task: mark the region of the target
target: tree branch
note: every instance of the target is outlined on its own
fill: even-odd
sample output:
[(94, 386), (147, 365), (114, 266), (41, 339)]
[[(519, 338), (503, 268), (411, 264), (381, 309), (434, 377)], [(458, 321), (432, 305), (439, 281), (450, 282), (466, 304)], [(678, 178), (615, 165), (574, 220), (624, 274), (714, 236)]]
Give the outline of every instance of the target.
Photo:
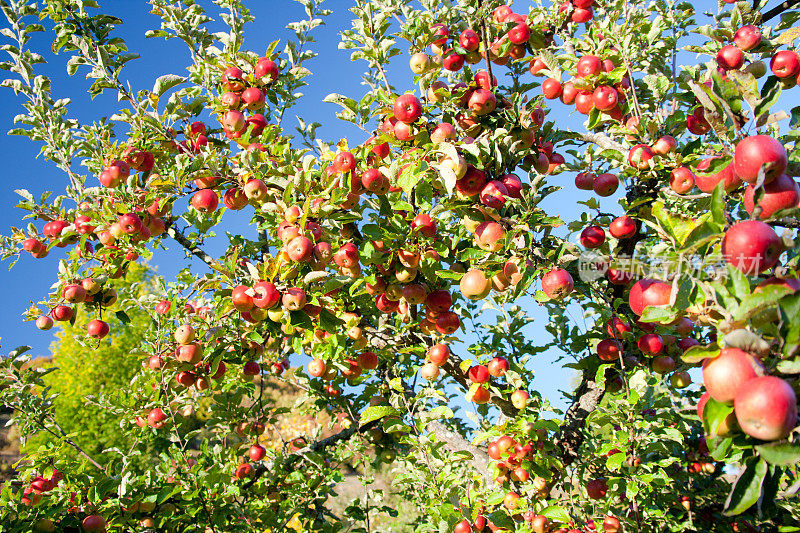
[(210, 267), (216, 270), (218, 267), (217, 262), (208, 254), (188, 240), (183, 234), (176, 230), (173, 223), (169, 223), (166, 228), (166, 234), (184, 247), (188, 252), (201, 260)]
[(554, 437), (554, 443), (560, 451), (560, 456), (565, 466), (570, 464), (579, 457), (579, 450), (585, 438), (583, 431), (587, 417), (596, 407), (602, 399), (605, 390), (599, 388), (588, 371), (584, 371), (581, 382), (575, 392), (572, 403), (568, 409), (563, 423)]
[(607, 135), (602, 133), (596, 133), (586, 132), (582, 133), (574, 132), (569, 132), (572, 133), (578, 138), (584, 141), (596, 144), (604, 149), (609, 149), (619, 151), (624, 153), (628, 150), (621, 144), (615, 141)]
[(766, 22), (769, 20), (778, 16), (789, 9), (799, 4), (800, 4), (800, 0), (785, 0), (784, 2), (766, 12), (762, 14), (762, 22)]

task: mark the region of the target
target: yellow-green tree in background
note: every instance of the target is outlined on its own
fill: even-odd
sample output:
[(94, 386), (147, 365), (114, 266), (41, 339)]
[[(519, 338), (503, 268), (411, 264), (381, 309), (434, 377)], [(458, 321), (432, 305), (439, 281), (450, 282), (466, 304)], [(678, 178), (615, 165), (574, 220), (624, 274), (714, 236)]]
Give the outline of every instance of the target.
[[(51, 391), (59, 395), (55, 405), (55, 418), (64, 430), (90, 454), (96, 454), (113, 447), (124, 449), (131, 446), (120, 425), (132, 423), (117, 413), (97, 406), (95, 399), (105, 396), (111, 397), (116, 405), (133, 405), (134, 401), (130, 394), (130, 381), (141, 364), (139, 345), (150, 320), (147, 312), (128, 315), (111, 308), (103, 318), (110, 326), (110, 334), (103, 341), (103, 350), (96, 350), (93, 344), (99, 342), (85, 336), (86, 317), (79, 315), (74, 324), (65, 323), (51, 346), (51, 356), (42, 366), (56, 368), (44, 378)], [(132, 263), (118, 291), (120, 302), (130, 299), (137, 299), (157, 291), (154, 273), (145, 266)], [(54, 436), (42, 431), (24, 445), (25, 452), (47, 444)]]

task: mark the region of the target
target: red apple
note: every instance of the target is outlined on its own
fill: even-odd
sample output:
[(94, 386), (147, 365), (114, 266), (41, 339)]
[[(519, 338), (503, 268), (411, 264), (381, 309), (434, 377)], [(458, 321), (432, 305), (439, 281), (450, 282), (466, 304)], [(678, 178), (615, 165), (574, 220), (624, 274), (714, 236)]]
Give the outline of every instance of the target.
[(581, 245), (588, 249), (593, 249), (601, 247), (605, 241), (605, 232), (600, 226), (592, 225), (583, 230), (580, 236), (580, 241)]
[(629, 305), (631, 309), (636, 315), (641, 316), (647, 306), (661, 306), (668, 305), (671, 300), (671, 285), (654, 279), (645, 278), (635, 283), (632, 287), (629, 294)]
[(397, 120), (407, 124), (410, 124), (419, 119), (422, 113), (422, 107), (418, 98), (411, 94), (405, 94), (398, 97), (395, 101), (393, 108), (394, 116)]
[(541, 86), (543, 95), (547, 99), (554, 99), (559, 98), (562, 94), (562, 84), (557, 80), (553, 78), (548, 78), (542, 82)]
[(622, 344), (618, 340), (611, 338), (606, 338), (599, 342), (596, 348), (596, 353), (601, 360), (607, 362), (618, 361), (622, 352)]
[(721, 48), (716, 55), (716, 59), (718, 66), (725, 70), (737, 70), (741, 68), (744, 63), (744, 54), (737, 46), (731, 45), (726, 45)]
[(768, 183), (785, 172), (788, 162), (786, 149), (780, 141), (768, 135), (754, 135), (741, 140), (736, 146), (734, 158), (734, 170), (741, 179), (751, 184), (756, 182), (760, 169), (764, 167), (765, 177), (763, 182)]
[(110, 329), (109, 325), (105, 322), (98, 319), (90, 321), (87, 325), (87, 334), (91, 337), (97, 339), (102, 339), (109, 333)]
[[(784, 174), (782, 174), (763, 187), (763, 195), (758, 204), (762, 211), (760, 215), (761, 220), (768, 218), (773, 214), (778, 211), (797, 207), (800, 202), (800, 188), (794, 179)], [(748, 214), (752, 214), (754, 209), (755, 189), (753, 185), (748, 185), (743, 196), (744, 206)]]
[(690, 191), (694, 187), (695, 181), (695, 176), (688, 167), (680, 166), (671, 171), (669, 183), (671, 189), (678, 194), (684, 194)]
[(734, 41), (736, 46), (743, 51), (748, 51), (756, 47), (761, 43), (762, 35), (761, 31), (758, 27), (751, 25), (747, 25), (738, 29), (734, 35)]
[(754, 275), (769, 269), (777, 264), (784, 245), (780, 238), (771, 227), (762, 221), (752, 220), (737, 222), (725, 232), (722, 242), (722, 254), (727, 262), (746, 274)]
[(549, 298), (554, 299), (560, 299), (571, 293), (574, 287), (574, 282), (572, 277), (569, 272), (560, 268), (548, 271), (542, 278), (542, 289)]
[(85, 517), (81, 523), (83, 530), (87, 533), (101, 533), (106, 531), (107, 525), (105, 519), (98, 515), (94, 514)]
[(797, 400), (794, 390), (785, 380), (775, 376), (765, 376), (752, 379), (742, 384), (735, 395), (734, 404), (734, 412), (739, 425), (744, 432), (754, 438), (767, 441), (779, 440), (786, 438), (797, 424)]
[(608, 489), (607, 484), (605, 479), (596, 479), (588, 482), (586, 488), (588, 494), (590, 498), (595, 499), (599, 499), (604, 498), (606, 494)]
[(613, 237), (620, 239), (624, 239), (632, 237), (636, 234), (638, 230), (636, 221), (632, 218), (628, 216), (621, 216), (614, 219), (609, 226), (609, 231)]
[(800, 59), (795, 51), (787, 50), (783, 50), (775, 53), (771, 59), (770, 64), (770, 68), (775, 76), (782, 79), (795, 77), (800, 71)]
[(742, 350), (735, 348), (726, 348), (721, 350), (719, 356), (714, 358), (708, 358), (703, 361), (703, 377), (705, 386), (711, 397), (718, 402), (727, 403), (733, 402), (737, 392), (744, 383), (763, 374), (764, 370), (763, 366), (757, 358)]
[(594, 76), (598, 74), (602, 71), (602, 64), (599, 58), (593, 55), (585, 55), (579, 59), (576, 65), (576, 77), (583, 78)]

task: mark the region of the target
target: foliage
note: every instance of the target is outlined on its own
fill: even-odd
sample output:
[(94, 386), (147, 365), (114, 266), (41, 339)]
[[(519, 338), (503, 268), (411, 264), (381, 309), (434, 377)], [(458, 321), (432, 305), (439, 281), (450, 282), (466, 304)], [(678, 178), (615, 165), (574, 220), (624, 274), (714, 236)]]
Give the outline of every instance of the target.
[[(0, 489), (0, 519), (8, 531), (71, 529), (123, 531), (158, 528), (177, 531), (372, 531), (378, 515), (417, 531), (543, 531), (545, 526), (638, 531), (794, 530), (798, 517), (797, 375), (800, 370), (797, 227), (800, 113), (776, 110), (783, 92), (796, 89), (800, 68), (791, 28), (799, 14), (787, 7), (762, 13), (744, 1), (701, 16), (689, 2), (624, 0), (566, 2), (508, 7), (498, 1), (356, 0), (340, 46), (367, 64), (361, 98), (333, 93), (325, 99), (370, 138), (362, 141), (317, 139), (317, 124), (302, 118), (290, 134), (283, 123), (308, 80), (314, 31), (330, 12), (313, 0), (301, 0), (307, 19), (290, 24), (294, 40), (271, 43), (263, 57), (244, 48), (243, 28), (253, 17), (239, 0), (217, 0), (210, 16), (198, 2), (150, 2), (162, 22), (148, 37), (183, 40), (192, 55), (187, 77), (166, 73), (149, 89), (133, 90), (121, 74), (135, 56), (113, 30), (122, 22), (86, 0), (56, 0), (41, 7), (19, 0), (0, 3), (6, 19), (7, 86), (24, 100), (14, 133), (43, 144), (42, 154), (66, 173), (70, 184), (55, 196), (18, 191), (30, 225), (1, 239), (4, 259), (59, 253), (55, 290), (25, 314), (46, 330), (54, 320), (68, 322), (55, 368), (31, 366), (21, 346), (1, 361), (0, 394), (25, 438), (39, 434), (18, 479)], [(87, 126), (68, 118), (69, 101), (53, 99), (48, 78), (34, 72), (42, 57), (29, 49), (30, 34), (47, 26), (70, 74), (87, 73), (92, 97), (111, 90), (123, 105), (107, 118)], [(568, 411), (558, 411), (534, 387), (534, 356), (555, 348), (579, 376)], [(88, 375), (119, 390), (82, 400), (70, 395), (69, 355), (83, 345), (99, 346), (94, 370), (125, 346), (124, 367)], [(380, 463), (393, 464), (394, 488), (404, 506), (373, 489), (335, 514), (328, 501), (349, 468), (356, 468), (366, 491)], [(577, 203), (578, 212), (545, 210), (563, 171), (577, 172), (576, 187), (618, 199), (618, 213), (605, 212), (596, 197)], [(178, 243), (195, 263), (170, 280), (145, 276), (136, 261), (155, 260), (166, 243)], [(408, 43), (413, 80), (394, 88), (386, 73), (404, 54), (399, 43)], [(533, 321), (529, 296), (547, 313), (549, 339), (529, 339), (525, 328)], [(249, 233), (225, 227), (226, 211), (252, 209)], [(291, 405), (271, 392), (268, 377), (303, 392)], [(586, 118), (564, 121), (550, 114), (558, 97)], [(309, 422), (298, 436), (280, 429), (289, 412)], [(228, 246), (218, 258), (203, 249), (222, 230)], [(677, 65), (682, 50), (713, 58), (704, 64)], [(747, 44), (739, 29), (759, 25), (759, 42)], [(701, 364), (706, 392), (686, 387)], [(768, 383), (769, 401), (751, 395), (756, 383)], [(735, 372), (716, 371), (728, 361), (744, 361)], [(208, 23), (218, 16), (226, 31), (211, 33)], [(460, 407), (459, 394), (476, 406), (473, 414)], [(679, 170), (692, 177), (685, 188), (674, 176)], [(289, 369), (290, 355), (309, 367)]]

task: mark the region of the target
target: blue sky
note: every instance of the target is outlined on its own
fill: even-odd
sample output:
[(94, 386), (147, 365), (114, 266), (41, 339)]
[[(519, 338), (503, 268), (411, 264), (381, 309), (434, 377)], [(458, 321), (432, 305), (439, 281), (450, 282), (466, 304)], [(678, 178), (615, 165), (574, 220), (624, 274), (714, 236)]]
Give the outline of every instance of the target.
[[(301, 111), (305, 120), (323, 123), (317, 134), (322, 138), (333, 141), (348, 135), (352, 144), (363, 142), (365, 135), (361, 131), (334, 118), (339, 106), (322, 103), (323, 97), (332, 92), (358, 97), (366, 90), (360, 84), (360, 75), (366, 63), (349, 61), (349, 51), (338, 49), (340, 30), (350, 27), (349, 0), (330, 0), (325, 5), (334, 12), (314, 34), (317, 41), (312, 47), (321, 55), (307, 65), (313, 72), (309, 87), (304, 88), (305, 99), (294, 111)], [(147, 4), (142, 1), (115, 0), (103, 2), (103, 11), (117, 16), (126, 22), (114, 32), (126, 40), (130, 50), (140, 54), (142, 58), (127, 63), (122, 75), (135, 90), (150, 89), (158, 76), (168, 73), (183, 74), (189, 57), (184, 46), (179, 40), (144, 39), (145, 30), (159, 28), (159, 17), (148, 13)], [(37, 260), (25, 254), (13, 270), (7, 272), (7, 264), (0, 266), (7, 302), (0, 309), (0, 333), (3, 350), (8, 351), (20, 344), (32, 345), (34, 354), (46, 354), (53, 338), (52, 332), (39, 332), (31, 322), (22, 323), (20, 315), (31, 303), (42, 298), (56, 280), (56, 262), (62, 252), (54, 250), (47, 259)], [(40, 147), (26, 138), (1, 135), (0, 140), (0, 156), (3, 160), (4, 175), (0, 191), (0, 231), (6, 232), (10, 225), (21, 226), (21, 211), (13, 208), (18, 199), (13, 189), (25, 187), (36, 197), (46, 190), (58, 190), (64, 187), (67, 177), (52, 164), (36, 156)], [(92, 101), (86, 91), (88, 84), (79, 70), (77, 75), (70, 77), (66, 74), (67, 55), (54, 56), (49, 50), (51, 35), (38, 33), (32, 42), (33, 48), (42, 53), (48, 63), (39, 67), (39, 72), (51, 77), (54, 96), (72, 98), (69, 115), (84, 123), (112, 114), (118, 102), (111, 92)], [(274, 39), (286, 40), (293, 34), (284, 28), (288, 22), (304, 17), (302, 6), (288, 0), (250, 1), (256, 21), (246, 27), (246, 47), (260, 53)], [(570, 389), (573, 372), (554, 363), (556, 352), (540, 355), (534, 365), (537, 375), (532, 386), (563, 407), (557, 391)], [(566, 187), (548, 198), (543, 207), (569, 221), (578, 215), (576, 201), (589, 199), (592, 193), (574, 189), (572, 173), (566, 173), (551, 177), (549, 183)], [(170, 251), (159, 253), (153, 261), (159, 273), (169, 278), (184, 265), (183, 252), (177, 244), (167, 241)], [(0, 130), (11, 130), (13, 117), (21, 111), (21, 101), (7, 88), (0, 92)], [(408, 68), (408, 55), (401, 55), (388, 69), (389, 79), (400, 91), (413, 88), (412, 74)], [(550, 337), (545, 330), (546, 314), (528, 298), (524, 303), (536, 320), (528, 329), (531, 341), (540, 345)], [(577, 129), (581, 128), (582, 115), (568, 115), (567, 107), (557, 102), (549, 118)], [(616, 201), (621, 191), (612, 197), (600, 199), (602, 211), (623, 214)], [(225, 227), (233, 231), (249, 231), (242, 216), (226, 217)], [(192, 267), (204, 272), (204, 265), (195, 262)], [(573, 313), (573, 317), (582, 323), (582, 315)], [(286, 120), (287, 129), (294, 125), (291, 120)]]

